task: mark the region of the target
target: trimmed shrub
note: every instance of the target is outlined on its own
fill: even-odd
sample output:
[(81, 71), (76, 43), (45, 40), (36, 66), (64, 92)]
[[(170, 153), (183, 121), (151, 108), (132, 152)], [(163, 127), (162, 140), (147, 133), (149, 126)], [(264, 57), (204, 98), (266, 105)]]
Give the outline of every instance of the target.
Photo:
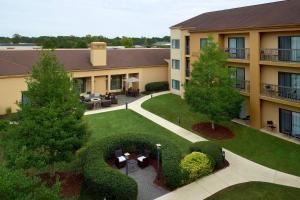
[(191, 145), (190, 150), (192, 152), (201, 152), (210, 156), (215, 162), (217, 168), (219, 168), (223, 166), (224, 160), (222, 153), (222, 148), (217, 144), (211, 141), (200, 141), (202, 142), (197, 142)]
[(137, 198), (137, 184), (133, 179), (110, 167), (106, 162), (106, 161), (114, 156), (114, 150), (121, 149), (125, 152), (141, 152), (145, 149), (150, 149), (152, 156), (156, 155), (155, 143), (162, 143), (162, 166), (167, 186), (173, 189), (183, 185), (183, 179), (181, 175), (181, 170), (179, 166), (181, 155), (176, 146), (167, 141), (165, 142), (158, 137), (154, 136), (150, 138), (148, 135), (138, 134), (126, 134), (128, 135), (116, 136), (111, 136), (97, 141), (84, 152), (83, 158), (84, 166), (83, 165), (85, 179), (83, 187), (83, 193), (88, 196), (98, 199), (104, 198), (108, 199), (131, 200)]
[(168, 82), (152, 82), (145, 85), (145, 90), (148, 92), (156, 92), (169, 90), (169, 86)]
[(40, 179), (36, 177), (28, 177), (24, 175), (21, 171), (13, 171), (6, 168), (0, 165), (0, 199), (3, 200), (42, 200), (40, 199), (47, 200), (61, 200), (60, 193), (60, 183), (55, 184), (52, 188), (47, 187), (45, 184), (41, 183)]
[(191, 182), (196, 180), (201, 177), (210, 174), (213, 170), (213, 163), (211, 159), (206, 154), (198, 152), (191, 152), (193, 153), (189, 154), (181, 161), (180, 166), (183, 171), (187, 174), (188, 174), (188, 179), (185, 181), (190, 182)]

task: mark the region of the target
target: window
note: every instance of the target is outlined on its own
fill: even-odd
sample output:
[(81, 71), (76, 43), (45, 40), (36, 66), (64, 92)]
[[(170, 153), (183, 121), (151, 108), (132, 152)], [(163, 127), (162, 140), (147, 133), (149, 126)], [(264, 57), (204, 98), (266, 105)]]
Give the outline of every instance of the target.
[(236, 37), (234, 38), (229, 38), (228, 40), (229, 56), (231, 58), (244, 59), (245, 57), (245, 38), (241, 37)]
[(300, 36), (280, 36), (279, 39), (279, 60), (282, 61), (287, 61), (300, 62)]
[(175, 49), (179, 49), (180, 47), (180, 40), (178, 39), (172, 39), (172, 48)]
[(111, 90), (117, 90), (122, 89), (122, 75), (112, 75), (111, 78)]
[(74, 79), (75, 88), (76, 88), (79, 93), (85, 93), (86, 91), (86, 79), (84, 78), (80, 78), (78, 79)]
[(234, 67), (230, 67), (233, 71), (232, 77), (235, 81), (234, 83), (234, 87), (238, 89), (245, 89), (245, 68)]
[(30, 100), (28, 96), (26, 95), (27, 91), (22, 91), (21, 102), (23, 105), (29, 104), (30, 102)]
[(172, 88), (178, 90), (180, 90), (180, 82), (177, 80), (172, 79)]
[(200, 49), (202, 49), (206, 47), (208, 43), (208, 38), (201, 38), (200, 41)]
[(300, 113), (287, 110), (283, 109), (280, 109), (279, 112), (280, 123), (280, 127), (279, 128), (281, 133), (287, 134), (292, 136), (295, 137), (300, 138)]
[(172, 69), (180, 69), (180, 60), (172, 59)]
[(279, 72), (278, 75), (278, 83), (279, 87), (278, 88), (279, 92), (279, 96), (286, 98), (298, 100), (300, 100), (300, 74), (293, 73)]

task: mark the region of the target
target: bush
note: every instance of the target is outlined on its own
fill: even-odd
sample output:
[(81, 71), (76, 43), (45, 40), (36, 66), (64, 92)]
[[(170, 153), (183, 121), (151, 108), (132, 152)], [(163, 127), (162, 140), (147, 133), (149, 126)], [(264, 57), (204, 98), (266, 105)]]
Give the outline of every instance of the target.
[(156, 92), (169, 90), (169, 86), (168, 82), (153, 82), (146, 84), (145, 89), (148, 92)]
[(222, 153), (222, 148), (217, 144), (211, 141), (200, 141), (202, 142), (197, 142), (191, 145), (190, 150), (192, 152), (201, 152), (210, 156), (215, 162), (217, 168), (221, 168), (222, 167), (224, 163), (224, 159)]
[(0, 165), (0, 199), (3, 200), (42, 200), (40, 199), (47, 200), (62, 200), (59, 195), (60, 189), (60, 184), (56, 184), (51, 188), (49, 188), (45, 185), (41, 183), (39, 178), (35, 177), (27, 177), (20, 171), (13, 171), (6, 168)]
[(188, 176), (187, 182), (191, 182), (196, 180), (201, 177), (210, 174), (213, 170), (213, 163), (211, 159), (206, 154), (198, 152), (191, 152), (193, 153), (189, 154), (181, 161), (180, 166), (184, 173), (186, 173)]
[(167, 142), (162, 141), (160, 138), (155, 136), (151, 137), (141, 134), (127, 134), (129, 135), (115, 136), (111, 136), (97, 141), (85, 151), (83, 156), (84, 168), (83, 166), (85, 179), (83, 187), (83, 193), (88, 196), (94, 196), (98, 199), (106, 197), (106, 199), (112, 199), (129, 200), (137, 198), (137, 184), (133, 179), (110, 167), (105, 161), (113, 157), (115, 149), (121, 149), (125, 152), (134, 152), (138, 153), (143, 151), (145, 149), (149, 149), (152, 156), (156, 155), (155, 143), (162, 143), (162, 166), (167, 186), (173, 189), (183, 185), (183, 179), (179, 165), (181, 157), (181, 154), (176, 146)]

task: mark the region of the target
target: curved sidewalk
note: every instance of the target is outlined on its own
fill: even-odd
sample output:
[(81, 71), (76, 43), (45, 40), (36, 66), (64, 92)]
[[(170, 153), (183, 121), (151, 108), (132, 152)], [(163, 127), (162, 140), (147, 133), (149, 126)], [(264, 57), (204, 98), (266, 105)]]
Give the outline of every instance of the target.
[[(224, 169), (196, 181), (158, 198), (160, 200), (179, 200), (183, 199), (188, 200), (195, 200), (204, 199), (221, 190), (232, 185), (252, 181), (257, 181), (266, 182), (289, 186), (300, 188), (300, 177), (288, 174), (266, 167), (244, 158), (225, 149), (226, 157), (230, 164), (230, 166)], [(151, 98), (151, 94), (129, 104), (129, 109), (130, 109), (159, 125), (188, 140), (192, 142), (202, 141), (207, 140), (198, 135), (164, 119), (142, 108), (141, 104)], [(153, 97), (169, 93), (170, 92), (160, 92), (162, 93), (153, 94)]]

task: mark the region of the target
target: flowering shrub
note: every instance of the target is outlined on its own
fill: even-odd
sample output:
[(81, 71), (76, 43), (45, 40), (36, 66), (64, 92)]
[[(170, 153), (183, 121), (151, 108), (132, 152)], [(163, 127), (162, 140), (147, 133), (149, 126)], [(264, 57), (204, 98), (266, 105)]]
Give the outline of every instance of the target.
[(181, 160), (180, 166), (183, 172), (183, 173), (187, 174), (187, 178), (186, 182), (192, 182), (203, 176), (210, 174), (213, 170), (213, 162), (206, 154), (198, 152), (191, 152), (193, 153), (186, 155), (182, 161)]

